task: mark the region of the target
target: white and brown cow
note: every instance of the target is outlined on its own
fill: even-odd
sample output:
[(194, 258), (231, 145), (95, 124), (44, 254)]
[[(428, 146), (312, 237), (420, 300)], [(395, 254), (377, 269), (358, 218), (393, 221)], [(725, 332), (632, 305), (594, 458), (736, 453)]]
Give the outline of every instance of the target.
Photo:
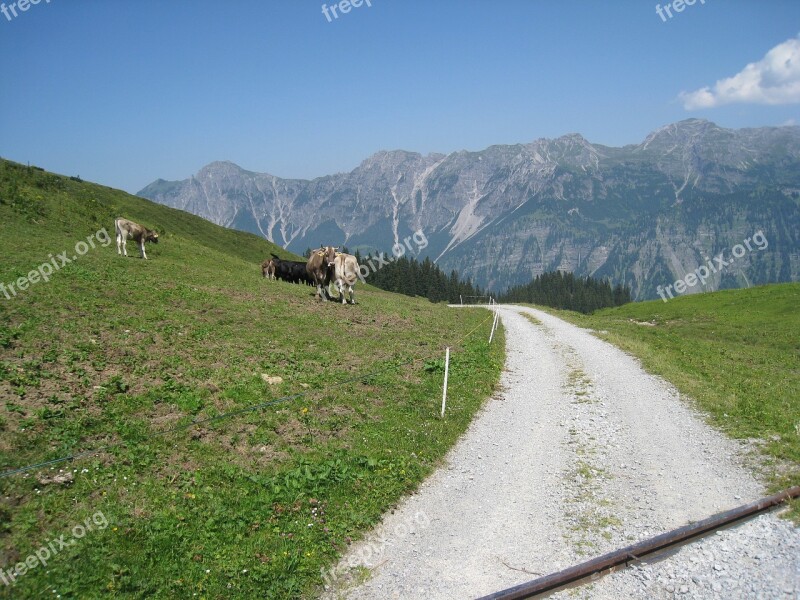
[(126, 244), (128, 237), (139, 244), (140, 251), (142, 258), (147, 259), (145, 248), (145, 242), (149, 242), (158, 243), (158, 233), (148, 229), (134, 222), (124, 218), (116, 218), (115, 223), (116, 237), (118, 253), (127, 256)]
[(261, 268), (263, 277), (269, 280), (276, 280), (276, 268), (275, 259), (267, 259), (262, 262)]
[(347, 300), (347, 294), (349, 294), (349, 302), (355, 305), (354, 290), (353, 288), (359, 275), (359, 265), (355, 256), (343, 253), (337, 253), (333, 262), (335, 284), (343, 305)]

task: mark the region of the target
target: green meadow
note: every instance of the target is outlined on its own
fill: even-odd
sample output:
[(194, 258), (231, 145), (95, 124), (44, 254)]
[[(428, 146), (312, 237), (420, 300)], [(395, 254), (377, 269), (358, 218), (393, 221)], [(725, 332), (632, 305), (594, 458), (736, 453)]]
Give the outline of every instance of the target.
[[(2, 472), (66, 457), (75, 458), (0, 477), (0, 567), (7, 572), (61, 535), (70, 541), (77, 526), (97, 515), (92, 529), (11, 583), (0, 583), (0, 597), (122, 598), (299, 598), (316, 596), (325, 569), (436, 467), (496, 386), (503, 363), (503, 332), (489, 346), (490, 312), (463, 311), (357, 284), (357, 306), (317, 302), (313, 288), (262, 279), (259, 263), (272, 252), (291, 256), (259, 237), (222, 228), (190, 215), (108, 188), (0, 160), (0, 284), (17, 282), (46, 262), (59, 265), (48, 281), (38, 280), (9, 298), (0, 294), (0, 464)], [(142, 260), (134, 243), (128, 243), (128, 259), (117, 255), (112, 225), (118, 215), (159, 231), (160, 244), (147, 246), (148, 261)], [(452, 348), (448, 413), (439, 419), (445, 345)], [(57, 256), (63, 252), (77, 257), (61, 267)], [(75, 245), (93, 236), (95, 248)]]

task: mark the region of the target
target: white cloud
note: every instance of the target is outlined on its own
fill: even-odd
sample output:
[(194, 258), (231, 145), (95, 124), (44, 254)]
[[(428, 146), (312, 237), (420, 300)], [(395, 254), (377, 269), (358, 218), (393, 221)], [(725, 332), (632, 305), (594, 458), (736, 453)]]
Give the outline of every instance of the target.
[(712, 87), (707, 86), (692, 92), (682, 92), (679, 96), (686, 110), (710, 108), (733, 103), (745, 103), (774, 105), (800, 103), (800, 36), (790, 39), (773, 48), (760, 61), (748, 64), (741, 72), (729, 78), (717, 81)]

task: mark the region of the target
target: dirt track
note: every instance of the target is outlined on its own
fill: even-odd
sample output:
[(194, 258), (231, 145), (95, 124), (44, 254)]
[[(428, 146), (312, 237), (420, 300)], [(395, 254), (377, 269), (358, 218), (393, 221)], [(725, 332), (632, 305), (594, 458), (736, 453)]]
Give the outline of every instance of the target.
[[(680, 399), (673, 387), (643, 371), (636, 360), (585, 331), (539, 311), (503, 306), (501, 314), (506, 331), (508, 357), (500, 392), (486, 406), (437, 472), (367, 539), (354, 546), (335, 572), (330, 574), (330, 598), (471, 598), (495, 592), (761, 497), (766, 491), (742, 465), (741, 447), (712, 429)], [(686, 548), (663, 563), (610, 576), (577, 591), (578, 597), (594, 598), (749, 597), (795, 597), (800, 591), (800, 531), (769, 515), (722, 536)], [(541, 322), (535, 326), (519, 312), (528, 312)]]

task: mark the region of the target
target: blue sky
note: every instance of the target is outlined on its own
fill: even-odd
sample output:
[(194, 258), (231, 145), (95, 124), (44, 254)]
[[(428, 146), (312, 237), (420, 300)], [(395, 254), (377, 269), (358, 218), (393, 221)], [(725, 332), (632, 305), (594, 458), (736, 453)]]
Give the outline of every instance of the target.
[[(651, 130), (688, 117), (706, 118), (730, 128), (800, 123), (800, 82), (796, 47), (800, 47), (800, 1), (699, 0), (663, 21), (653, 1), (493, 0), (374, 0), (328, 22), (319, 0), (42, 0), (10, 20), (0, 13), (0, 153), (2, 157), (135, 192), (157, 178), (184, 179), (214, 160), (230, 160), (247, 169), (288, 177), (310, 178), (352, 169), (377, 150), (402, 149), (425, 153), (470, 150), (579, 132), (592, 142), (615, 145), (640, 142)], [(774, 48), (763, 81), (783, 77), (780, 93), (752, 89), (753, 73)], [(788, 61), (794, 59), (788, 74), (779, 72)]]

